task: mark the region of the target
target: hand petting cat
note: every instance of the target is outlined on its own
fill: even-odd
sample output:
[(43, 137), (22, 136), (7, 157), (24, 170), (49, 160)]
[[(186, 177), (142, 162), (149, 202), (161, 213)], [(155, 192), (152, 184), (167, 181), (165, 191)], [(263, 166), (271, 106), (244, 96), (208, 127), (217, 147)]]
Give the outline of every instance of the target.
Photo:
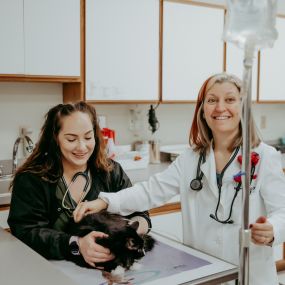
[(97, 213), (101, 211), (102, 210), (107, 209), (108, 205), (106, 202), (99, 198), (98, 199), (91, 201), (86, 201), (79, 203), (73, 213), (74, 221), (77, 222), (81, 221), (83, 217), (89, 214), (93, 213)]
[[(77, 223), (81, 221), (83, 217), (89, 214), (96, 213), (97, 213), (103, 210), (107, 209), (108, 205), (107, 202), (103, 201), (102, 199), (98, 198), (98, 199), (91, 201), (86, 201), (79, 203), (73, 213), (74, 221)], [(137, 230), (138, 234), (144, 234), (148, 232), (149, 230), (147, 221), (143, 218), (139, 216), (134, 216), (136, 217), (131, 218), (131, 220), (139, 222), (139, 226)]]
[(114, 255), (110, 253), (110, 250), (96, 243), (96, 238), (103, 238), (108, 237), (108, 235), (104, 233), (96, 231), (93, 231), (83, 237), (79, 238), (79, 250), (85, 261), (87, 263), (92, 267), (96, 267), (96, 263), (100, 263), (108, 261), (114, 259)]

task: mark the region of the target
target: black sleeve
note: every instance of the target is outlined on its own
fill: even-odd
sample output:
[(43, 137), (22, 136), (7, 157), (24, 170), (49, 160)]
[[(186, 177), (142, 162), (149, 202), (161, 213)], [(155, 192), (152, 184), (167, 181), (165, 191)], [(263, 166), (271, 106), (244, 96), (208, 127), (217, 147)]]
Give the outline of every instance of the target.
[(53, 209), (49, 183), (42, 181), (40, 178), (28, 173), (24, 173), (17, 176), (14, 181), (11, 203), (8, 221), (12, 234), (18, 238), (37, 252), (46, 258), (51, 259), (66, 259), (69, 255), (69, 250), (68, 246), (70, 235), (52, 229), (51, 224), (51, 219), (52, 213), (50, 209)]
[[(128, 188), (132, 186), (132, 184), (129, 178), (119, 163), (115, 162), (114, 163), (114, 168), (111, 173), (112, 181), (112, 192), (117, 192), (123, 189)], [(149, 229), (150, 230), (152, 226), (148, 211), (143, 211), (145, 212), (135, 212), (130, 215), (127, 216), (127, 218), (131, 218), (136, 216), (140, 216), (144, 218), (147, 221)]]

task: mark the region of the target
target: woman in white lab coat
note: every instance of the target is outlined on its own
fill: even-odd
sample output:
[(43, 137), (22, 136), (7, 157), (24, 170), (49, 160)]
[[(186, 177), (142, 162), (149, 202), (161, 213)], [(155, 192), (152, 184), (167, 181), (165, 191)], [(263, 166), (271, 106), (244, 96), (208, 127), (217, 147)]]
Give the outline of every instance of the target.
[[(100, 193), (98, 200), (80, 203), (74, 213), (75, 220), (79, 220), (85, 214), (107, 208), (111, 212), (126, 215), (136, 211), (142, 211), (162, 205), (175, 195), (180, 194), (182, 210), (183, 228), (183, 243), (235, 264), (239, 264), (239, 231), (241, 227), (242, 194), (239, 190), (241, 186), (241, 153), (242, 135), (240, 118), (241, 104), (240, 91), (242, 82), (234, 76), (223, 73), (209, 77), (200, 89), (190, 134), (190, 147), (173, 162), (164, 172), (154, 175), (149, 180), (117, 193)], [(280, 154), (272, 147), (260, 142), (253, 123), (252, 128), (251, 144), (253, 148), (251, 175), (250, 214), (251, 242), (250, 249), (250, 285), (277, 285), (278, 281), (273, 254), (272, 244), (279, 244), (285, 240), (285, 179), (281, 164)]]

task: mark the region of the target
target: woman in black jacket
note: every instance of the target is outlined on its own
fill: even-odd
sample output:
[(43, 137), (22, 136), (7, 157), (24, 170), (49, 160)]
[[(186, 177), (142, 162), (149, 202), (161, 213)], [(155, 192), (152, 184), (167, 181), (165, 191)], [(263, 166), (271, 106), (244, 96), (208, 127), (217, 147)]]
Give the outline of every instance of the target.
[[(96, 238), (107, 236), (103, 233), (94, 231), (81, 238), (71, 236), (68, 232), (67, 227), (73, 212), (79, 202), (97, 199), (100, 192), (116, 192), (131, 186), (131, 182), (119, 164), (112, 160), (107, 158), (104, 144), (95, 109), (84, 102), (73, 104), (60, 104), (50, 109), (46, 116), (45, 122), (41, 130), (40, 138), (32, 154), (17, 171), (14, 178), (11, 205), (8, 221), (12, 234), (21, 240), (44, 257), (50, 259), (69, 259), (72, 254), (81, 254), (89, 265), (95, 267), (96, 263), (108, 261), (114, 258), (110, 251), (96, 243)], [(146, 233), (151, 225), (149, 217), (147, 212), (137, 212), (127, 217), (140, 222), (138, 232)]]

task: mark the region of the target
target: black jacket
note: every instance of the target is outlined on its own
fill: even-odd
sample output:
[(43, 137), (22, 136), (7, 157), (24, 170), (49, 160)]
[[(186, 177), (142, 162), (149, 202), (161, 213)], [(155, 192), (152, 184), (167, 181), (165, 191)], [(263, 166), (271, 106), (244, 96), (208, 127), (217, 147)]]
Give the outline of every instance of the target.
[[(69, 248), (69, 240), (71, 235), (67, 233), (54, 230), (53, 225), (57, 219), (62, 210), (55, 196), (56, 183), (50, 183), (43, 180), (40, 177), (30, 173), (23, 173), (16, 176), (14, 182), (10, 210), (8, 221), (12, 234), (43, 256), (49, 259), (68, 259), (70, 255)], [(108, 174), (98, 171), (92, 174), (92, 187), (84, 199), (90, 201), (97, 198), (100, 192), (116, 192), (131, 186), (131, 182), (126, 174), (118, 163), (114, 162), (114, 169)], [(140, 216), (146, 218), (151, 228), (151, 223), (147, 212), (137, 212), (127, 217)]]

